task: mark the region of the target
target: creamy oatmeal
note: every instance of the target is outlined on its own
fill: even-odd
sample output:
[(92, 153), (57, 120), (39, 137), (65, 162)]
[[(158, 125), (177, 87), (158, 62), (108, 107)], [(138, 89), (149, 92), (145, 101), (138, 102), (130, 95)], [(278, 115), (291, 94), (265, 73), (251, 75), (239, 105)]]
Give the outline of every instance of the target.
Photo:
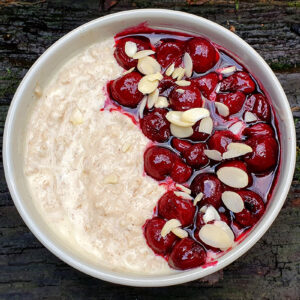
[(50, 227), (63, 238), (70, 240), (74, 247), (80, 248), (83, 253), (96, 256), (97, 262), (114, 270), (151, 274), (170, 273), (171, 269), (163, 258), (154, 254), (148, 246), (144, 237), (142, 227), (146, 219), (151, 218), (156, 202), (166, 191), (158, 182), (147, 176), (143, 176), (143, 154), (149, 141), (140, 130), (128, 117), (118, 112), (100, 111), (106, 99), (105, 88), (108, 81), (118, 76), (123, 72), (113, 57), (113, 39), (108, 40), (91, 46), (65, 64), (42, 92), (34, 107), (28, 124), (25, 148), (25, 172), (33, 200)]

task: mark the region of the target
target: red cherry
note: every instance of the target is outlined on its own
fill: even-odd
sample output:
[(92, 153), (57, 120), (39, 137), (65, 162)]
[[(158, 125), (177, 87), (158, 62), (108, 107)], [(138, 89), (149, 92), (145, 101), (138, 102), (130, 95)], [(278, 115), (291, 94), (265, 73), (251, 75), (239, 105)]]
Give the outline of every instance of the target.
[(161, 236), (161, 231), (166, 222), (166, 221), (158, 217), (154, 217), (154, 218), (147, 220), (145, 224), (144, 234), (148, 245), (155, 253), (160, 254), (167, 254), (171, 250), (174, 243), (177, 239), (177, 237), (171, 232), (164, 237)]
[(193, 69), (198, 73), (202, 73), (206, 72), (210, 69), (215, 65), (219, 58), (219, 55), (215, 48), (210, 42), (203, 38), (197, 37), (190, 39), (187, 44), (187, 51), (190, 55), (193, 63)]
[(171, 93), (175, 86), (175, 82), (176, 80), (169, 76), (164, 76), (162, 80), (160, 81), (158, 87), (160, 96), (161, 95), (167, 97), (169, 97), (170, 93)]
[(243, 134), (251, 138), (254, 137), (274, 137), (274, 131), (270, 125), (263, 123), (259, 123), (244, 129)]
[(183, 155), (186, 160), (187, 163), (194, 168), (198, 169), (208, 164), (209, 163), (209, 159), (208, 158), (204, 153), (204, 151), (206, 148), (205, 144), (201, 143), (193, 144), (193, 145), (187, 149), (183, 151)]
[(178, 92), (178, 89), (173, 89), (170, 95), (170, 101), (171, 107), (173, 110), (180, 111), (184, 111), (192, 108), (201, 107), (204, 105), (204, 102), (201, 95), (200, 91), (192, 84), (189, 86), (184, 86), (179, 88), (185, 92), (183, 93)]
[(133, 67), (136, 67), (137, 65), (138, 60), (132, 58), (128, 56), (125, 52), (125, 45), (127, 41), (134, 42), (137, 46), (137, 50), (139, 51), (143, 50), (150, 49), (150, 44), (147, 38), (142, 39), (137, 37), (126, 37), (128, 38), (123, 38), (117, 41), (116, 47), (114, 52), (114, 56), (117, 61), (119, 65), (125, 69), (129, 69)]
[(204, 264), (206, 260), (206, 252), (202, 246), (198, 243), (190, 238), (184, 238), (175, 245), (170, 255), (168, 263), (171, 268), (182, 270), (185, 270), (193, 268), (198, 267)]
[(252, 226), (257, 223), (257, 222), (261, 217), (264, 213), (265, 209), (265, 206), (262, 198), (256, 193), (252, 191), (246, 190), (241, 190), (243, 191), (238, 191), (238, 193), (242, 198), (244, 202), (245, 208), (239, 213), (235, 213), (235, 218), (237, 222), (244, 226)]
[(221, 94), (217, 94), (217, 96), (216, 101), (225, 104), (229, 109), (229, 111), (230, 115), (239, 112), (242, 108), (245, 101), (245, 96), (242, 92), (238, 91), (234, 93)]
[(166, 148), (156, 146), (152, 146), (145, 151), (144, 156), (144, 168), (146, 173), (150, 176), (157, 180), (162, 180), (168, 175), (169, 175), (172, 169), (175, 155), (173, 152)]
[(214, 91), (218, 82), (218, 75), (215, 73), (210, 73), (206, 75), (198, 78), (192, 79), (192, 80), (199, 89), (205, 98), (212, 100), (216, 100), (210, 98), (211, 95)]
[(182, 160), (180, 157), (176, 157), (176, 158), (174, 161), (173, 167), (171, 172), (170, 175), (173, 180), (178, 183), (182, 183), (187, 181), (191, 176), (192, 175), (192, 171), (191, 167), (186, 165)]
[(227, 146), (231, 143), (237, 140), (236, 139), (235, 135), (230, 131), (228, 130), (218, 130), (220, 131), (215, 131), (215, 133), (210, 137), (208, 141), (208, 145), (209, 149), (218, 151), (222, 154), (227, 151)]
[(184, 140), (181, 140), (177, 138), (173, 138), (172, 140), (172, 144), (173, 148), (175, 148), (177, 151), (182, 152), (187, 149), (191, 147), (192, 145), (193, 144), (189, 142)]
[(254, 173), (263, 173), (268, 171), (272, 169), (276, 166), (278, 158), (278, 146), (277, 142), (274, 138), (270, 137), (265, 137), (261, 136), (263, 137), (249, 139), (246, 143), (252, 148), (253, 152), (246, 155), (244, 160), (247, 164), (250, 171)]
[(193, 220), (195, 212), (195, 208), (191, 200), (184, 199), (175, 195), (173, 191), (169, 191), (162, 196), (159, 200), (158, 205), (158, 214), (164, 218), (169, 220), (172, 219), (176, 219), (180, 221), (183, 227), (188, 226), (193, 223)]
[(221, 221), (223, 221), (223, 222), (227, 223), (228, 226), (230, 226), (230, 219), (225, 213), (221, 213), (219, 214), (220, 216)]
[(193, 132), (192, 136), (189, 137), (190, 140), (195, 141), (206, 141), (209, 136), (209, 134), (201, 132), (199, 132), (199, 128), (200, 122), (199, 120), (198, 122), (196, 122), (194, 126), (191, 128), (193, 128)]
[(161, 43), (156, 49), (156, 56), (157, 60), (164, 69), (173, 63), (175, 63), (175, 66), (179, 66), (181, 63), (184, 50), (184, 42), (177, 40), (169, 40)]
[(245, 110), (254, 113), (260, 120), (268, 122), (271, 120), (271, 109), (266, 97), (263, 95), (259, 93), (255, 94), (254, 94), (247, 98), (245, 102)]
[(209, 205), (207, 204), (213, 205), (216, 209), (220, 207), (221, 203), (222, 185), (220, 181), (216, 176), (216, 175), (208, 173), (203, 173), (198, 175), (197, 175), (192, 182), (190, 188), (194, 196), (198, 195), (201, 191), (203, 193), (203, 197), (201, 200), (201, 206), (204, 205)]
[(220, 91), (225, 92), (229, 91), (232, 92), (240, 91), (246, 93), (250, 93), (254, 91), (255, 89), (255, 84), (254, 82), (248, 73), (240, 71), (241, 72), (237, 72), (222, 80), (220, 88)]
[(120, 104), (127, 107), (132, 107), (132, 108), (136, 107), (143, 97), (143, 95), (138, 89), (138, 84), (140, 80), (142, 77), (139, 73), (135, 72), (130, 73), (122, 76), (118, 78), (111, 82), (110, 87), (109, 85), (112, 98)]
[[(204, 213), (200, 211), (199, 211), (196, 216), (196, 220), (195, 225), (196, 223), (196, 228), (199, 229), (203, 226), (205, 225), (204, 218), (203, 220)], [(197, 239), (198, 240), (200, 241), (200, 239), (198, 239), (198, 234), (195, 235)]]
[(154, 141), (160, 142), (164, 142), (168, 140), (170, 136), (170, 124), (166, 118), (166, 114), (168, 111), (164, 109), (161, 109), (157, 108), (159, 109), (155, 109), (152, 111), (147, 113), (141, 121), (141, 128), (145, 136)]

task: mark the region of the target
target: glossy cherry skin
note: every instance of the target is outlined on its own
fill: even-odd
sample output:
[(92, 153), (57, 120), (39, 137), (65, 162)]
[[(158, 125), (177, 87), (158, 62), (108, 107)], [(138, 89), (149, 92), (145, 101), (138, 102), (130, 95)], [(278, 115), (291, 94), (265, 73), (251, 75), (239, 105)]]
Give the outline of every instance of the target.
[(159, 200), (158, 205), (158, 214), (162, 217), (169, 220), (171, 219), (175, 219), (179, 220), (183, 228), (193, 223), (193, 220), (195, 212), (195, 206), (193, 206), (193, 202), (190, 200), (184, 199), (175, 195), (173, 191), (169, 191), (162, 196)]
[(247, 164), (250, 171), (257, 174), (266, 172), (270, 170), (274, 169), (277, 164), (278, 158), (278, 146), (277, 142), (274, 138), (266, 136), (268, 137), (253, 138), (249, 139), (246, 143), (252, 148), (253, 152), (246, 155), (244, 160)]
[(143, 98), (143, 94), (138, 90), (138, 84), (140, 80), (143, 77), (137, 72), (132, 72), (130, 73), (122, 76), (116, 79), (110, 83), (110, 91), (112, 98), (120, 104), (124, 106), (133, 108), (137, 106), (142, 99)]
[(218, 151), (222, 154), (227, 151), (227, 146), (231, 143), (236, 141), (236, 137), (235, 136), (231, 131), (227, 130), (218, 130), (220, 131), (215, 131), (215, 133), (210, 137), (208, 141), (208, 145), (209, 149)]
[(195, 197), (201, 192), (203, 193), (203, 197), (200, 202), (201, 206), (209, 204), (213, 206), (217, 209), (221, 206), (222, 185), (220, 181), (217, 177), (216, 175), (209, 173), (203, 173), (198, 175), (197, 175), (192, 182), (190, 188), (192, 192), (193, 196), (195, 196)]
[(244, 129), (242, 134), (251, 138), (254, 137), (258, 138), (259, 137), (274, 137), (274, 132), (273, 128), (269, 125), (264, 123), (259, 123)]
[(212, 72), (206, 75), (196, 78), (192, 79), (193, 83), (197, 86), (205, 98), (209, 99), (210, 100), (215, 100), (215, 94), (213, 98), (211, 98), (211, 95), (214, 91), (219, 80), (217, 74)]
[(265, 206), (263, 201), (261, 197), (256, 193), (252, 191), (246, 190), (241, 190), (243, 191), (238, 191), (238, 193), (242, 198), (244, 202), (245, 208), (239, 213), (235, 213), (235, 220), (239, 223), (244, 226), (254, 226), (264, 213), (265, 209)]
[(240, 111), (242, 108), (244, 104), (246, 98), (244, 93), (237, 91), (238, 92), (223, 94), (218, 94), (216, 98), (216, 101), (225, 104), (229, 109), (229, 111), (230, 115), (234, 114)]
[(198, 107), (202, 107), (204, 104), (201, 94), (198, 88), (197, 88), (192, 84), (189, 86), (184, 86), (179, 88), (185, 92), (183, 93), (178, 92), (178, 89), (173, 89), (171, 93), (170, 94), (170, 105), (173, 110), (179, 111), (183, 111), (194, 108)]
[(193, 128), (193, 132), (192, 136), (189, 137), (190, 140), (195, 141), (206, 141), (210, 135), (206, 133), (200, 132), (199, 133), (199, 129), (200, 121), (199, 121), (191, 128)]
[(176, 67), (180, 65), (182, 61), (182, 58), (185, 47), (184, 42), (177, 40), (166, 40), (168, 41), (163, 41), (156, 49), (156, 56), (157, 60), (163, 68), (166, 68), (174, 62)]
[(203, 38), (197, 37), (190, 39), (187, 43), (187, 51), (190, 55), (193, 63), (193, 70), (198, 73), (202, 73), (206, 72), (210, 69), (215, 65), (219, 58), (219, 54), (215, 48), (210, 42)]
[(130, 57), (125, 53), (125, 45), (127, 41), (134, 42), (137, 46), (137, 50), (139, 51), (149, 49), (151, 48), (149, 41), (145, 38), (142, 39), (137, 37), (125, 37), (127, 38), (123, 38), (118, 41), (117, 42), (116, 47), (114, 52), (114, 56), (120, 66), (127, 70), (133, 67), (136, 67), (137, 65), (138, 60)]
[(158, 86), (159, 94), (162, 96), (169, 97), (170, 94), (174, 88), (176, 84), (175, 83), (176, 80), (169, 76), (164, 76), (162, 80), (160, 81)]
[(177, 138), (173, 138), (171, 143), (173, 148), (175, 148), (177, 151), (182, 152), (185, 150), (186, 150), (192, 146), (192, 143), (189, 142), (184, 140), (181, 140)]
[(202, 143), (196, 143), (198, 144), (194, 144), (190, 147), (182, 152), (183, 156), (188, 164), (194, 168), (194, 169), (198, 169), (202, 167), (203, 167), (209, 163), (209, 161), (208, 157), (204, 154), (204, 150), (206, 149), (206, 145)]
[(259, 119), (263, 121), (270, 122), (271, 118), (271, 108), (265, 96), (259, 93), (249, 96), (245, 102), (245, 110), (254, 113)]
[(168, 263), (171, 268), (182, 270), (185, 270), (201, 266), (206, 262), (206, 252), (202, 246), (198, 243), (190, 238), (184, 238), (175, 245), (169, 257)]
[(168, 175), (169, 175), (173, 167), (174, 157), (175, 159), (175, 154), (170, 150), (166, 148), (156, 146), (152, 146), (145, 151), (144, 156), (144, 168), (146, 173), (150, 176), (157, 180), (162, 180)]
[(140, 121), (142, 131), (146, 137), (147, 136), (150, 139), (154, 141), (160, 142), (164, 142), (168, 140), (170, 136), (170, 124), (166, 118), (166, 113), (169, 112), (165, 109), (156, 108), (150, 112), (147, 113)]
[(178, 238), (171, 232), (169, 233), (164, 237), (161, 236), (161, 231), (166, 222), (166, 221), (159, 217), (155, 217), (146, 221), (144, 229), (144, 233), (147, 243), (149, 246), (155, 253), (164, 255), (170, 252), (174, 243)]
[(240, 71), (233, 74), (229, 76), (221, 81), (220, 91), (225, 92), (229, 91), (232, 92), (240, 91), (245, 93), (246, 94), (253, 92), (255, 89), (255, 84), (254, 82), (248, 73)]
[(175, 161), (174, 159), (173, 167), (171, 171), (170, 175), (173, 180), (178, 183), (183, 183), (185, 182), (191, 177), (192, 173), (192, 168), (184, 163), (182, 159), (180, 157), (176, 156)]

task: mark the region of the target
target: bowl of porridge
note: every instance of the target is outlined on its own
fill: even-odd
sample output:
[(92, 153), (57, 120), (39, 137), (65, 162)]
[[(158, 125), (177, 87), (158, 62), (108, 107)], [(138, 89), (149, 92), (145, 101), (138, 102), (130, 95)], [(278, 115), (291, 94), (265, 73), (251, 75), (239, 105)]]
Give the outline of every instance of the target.
[(32, 66), (18, 88), (10, 107), (5, 126), (3, 153), (6, 180), (14, 202), (25, 223), (45, 247), (68, 264), (85, 273), (100, 279), (120, 284), (136, 286), (164, 286), (178, 284), (204, 277), (225, 267), (250, 249), (270, 227), (283, 205), (291, 183), (295, 164), (295, 133), (293, 119), (287, 99), (278, 80), (265, 62), (248, 44), (231, 32), (208, 20), (189, 14), (168, 10), (146, 9), (113, 14), (90, 22), (72, 31), (54, 44)]

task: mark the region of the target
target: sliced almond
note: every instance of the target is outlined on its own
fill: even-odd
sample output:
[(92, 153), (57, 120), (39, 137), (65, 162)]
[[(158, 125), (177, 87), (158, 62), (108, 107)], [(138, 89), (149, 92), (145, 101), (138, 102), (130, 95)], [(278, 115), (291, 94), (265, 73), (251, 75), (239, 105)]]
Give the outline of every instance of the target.
[(176, 67), (172, 74), (172, 78), (174, 79), (181, 80), (183, 77), (185, 73), (185, 72), (184, 68), (180, 67), (177, 68)]
[(180, 227), (181, 225), (180, 221), (176, 219), (172, 219), (168, 221), (164, 224), (164, 225), (161, 231), (161, 235), (162, 237), (166, 237), (166, 235), (170, 233), (173, 229)]
[(191, 127), (195, 124), (192, 122), (186, 122), (182, 121), (181, 116), (182, 118), (182, 112), (180, 111), (169, 111), (166, 115), (167, 120), (171, 123), (181, 127)]
[(247, 186), (249, 182), (248, 174), (243, 170), (239, 168), (235, 167), (221, 167), (217, 172), (217, 176), (220, 181), (229, 186), (235, 188), (243, 188)]
[(72, 113), (70, 117), (70, 122), (74, 125), (78, 125), (83, 123), (83, 116), (81, 112), (78, 108), (75, 108)]
[(154, 54), (156, 53), (152, 50), (143, 50), (136, 52), (133, 56), (132, 55), (133, 59), (140, 59), (150, 55)]
[(118, 176), (115, 174), (109, 174), (111, 175), (107, 175), (104, 179), (104, 183), (107, 184), (114, 184), (118, 183)]
[(185, 74), (187, 77), (191, 77), (193, 70), (193, 64), (190, 54), (186, 52), (184, 55), (183, 60), (185, 70)]
[(174, 82), (179, 86), (188, 86), (192, 83), (189, 81), (183, 80), (179, 80)]
[(172, 228), (172, 233), (176, 235), (178, 237), (182, 239), (188, 237), (188, 233), (183, 229), (178, 227), (173, 229)]
[(42, 90), (39, 84), (37, 84), (34, 90), (34, 93), (38, 99), (39, 98), (42, 96)]
[(146, 106), (147, 102), (147, 96), (144, 96), (140, 103), (139, 108), (139, 116), (142, 120), (143, 116), (144, 110)]
[(246, 111), (244, 117), (244, 121), (248, 123), (253, 122), (258, 120), (258, 119), (255, 114), (251, 113), (253, 112)]
[(172, 63), (167, 69), (165, 73), (167, 76), (171, 76), (175, 69), (175, 63)]
[(193, 205), (196, 206), (198, 202), (200, 202), (202, 199), (204, 195), (201, 191), (195, 198), (193, 202)]
[(217, 161), (221, 161), (222, 160), (222, 156), (220, 152), (216, 150), (212, 150), (206, 149), (205, 151), (204, 149), (204, 154), (210, 159)]
[(158, 86), (159, 82), (158, 80), (150, 80), (149, 81), (148, 76), (152, 76), (150, 75), (146, 75), (139, 81), (138, 85), (138, 89), (141, 93), (145, 94), (149, 94), (153, 92)]
[(240, 135), (242, 131), (245, 126), (243, 122), (241, 121), (239, 121), (235, 123), (228, 128), (234, 135)]
[(162, 96), (159, 96), (155, 102), (154, 105), (155, 108), (165, 108), (169, 106), (169, 103), (167, 98)]
[(157, 72), (157, 73), (147, 75), (148, 80), (152, 81), (159, 80), (159, 81), (163, 79), (163, 75), (161, 73)]
[(228, 75), (233, 73), (237, 70), (236, 66), (228, 66), (230, 67), (226, 67), (219, 70), (219, 74), (220, 73), (224, 75)]
[[(227, 224), (226, 222), (222, 221), (214, 221), (214, 225), (221, 228), (223, 230), (227, 233), (230, 238), (232, 242), (232, 243), (231, 247), (234, 243), (234, 234), (232, 230)], [(223, 251), (227, 250), (229, 248), (227, 247), (223, 248), (219, 248)]]
[(185, 90), (181, 89), (176, 89), (176, 93), (177, 92), (181, 94), (182, 94), (186, 91)]
[(189, 137), (193, 135), (193, 128), (191, 127), (184, 127), (178, 126), (174, 124), (170, 124), (170, 130), (172, 135), (178, 138), (185, 138)]
[(235, 192), (230, 191), (226, 191), (222, 193), (222, 200), (227, 209), (228, 209), (234, 213), (238, 213), (242, 211), (244, 208), (244, 202), (239, 194)]
[(137, 68), (141, 73), (145, 75), (149, 75), (154, 73), (158, 73), (161, 71), (161, 67), (157, 60), (152, 57), (148, 56), (147, 56), (138, 60)]
[[(200, 231), (199, 232), (199, 238), (206, 244), (212, 247), (223, 249), (227, 249), (231, 247), (233, 245), (234, 241), (234, 236), (231, 230), (229, 231), (224, 227), (219, 226), (215, 224), (217, 222), (223, 222), (221, 221), (216, 221), (214, 224), (207, 224), (201, 227)], [(228, 226), (225, 222), (222, 223), (226, 224)]]
[(188, 194), (184, 192), (176, 191), (174, 191), (174, 194), (178, 197), (188, 200), (193, 200), (192, 196), (191, 196)]
[(229, 110), (228, 106), (227, 106), (224, 104), (220, 102), (215, 102), (215, 106), (218, 112), (221, 116), (225, 117), (229, 116), (229, 112), (230, 114)]
[(208, 207), (206, 206), (208, 205), (205, 205), (200, 208), (200, 212), (205, 213)]
[(125, 143), (124, 143), (121, 149), (122, 152), (125, 153), (129, 151), (132, 146), (132, 144), (127, 142)]
[(237, 157), (244, 155), (253, 151), (251, 147), (243, 143), (231, 143), (227, 146), (227, 150), (224, 154), (223, 152), (223, 159), (229, 159)]
[(131, 41), (127, 41), (125, 44), (125, 52), (127, 56), (132, 58), (137, 52), (137, 47), (136, 43), (135, 43)]
[(216, 85), (215, 92), (218, 93), (219, 93), (221, 85), (221, 82), (220, 82)]
[(153, 107), (159, 96), (159, 90), (157, 89), (156, 88), (153, 92), (148, 95), (148, 99), (147, 104), (148, 109), (151, 109)]
[(188, 194), (191, 194), (191, 190), (183, 185), (176, 183), (176, 187), (180, 189), (182, 191)]
[(203, 216), (203, 220), (206, 224), (207, 223), (214, 220), (220, 220), (220, 216), (216, 209), (212, 206), (208, 206)]
[(188, 122), (195, 123), (200, 120), (204, 118), (209, 117), (210, 113), (206, 108), (193, 108), (183, 112), (181, 118), (184, 122)]
[(123, 76), (132, 72), (135, 68), (136, 67), (132, 67), (132, 68), (124, 72), (122, 75)]
[(213, 127), (213, 121), (211, 117), (205, 117), (207, 118), (203, 118), (200, 122), (198, 129), (198, 131), (203, 133), (210, 134), (212, 133)]

